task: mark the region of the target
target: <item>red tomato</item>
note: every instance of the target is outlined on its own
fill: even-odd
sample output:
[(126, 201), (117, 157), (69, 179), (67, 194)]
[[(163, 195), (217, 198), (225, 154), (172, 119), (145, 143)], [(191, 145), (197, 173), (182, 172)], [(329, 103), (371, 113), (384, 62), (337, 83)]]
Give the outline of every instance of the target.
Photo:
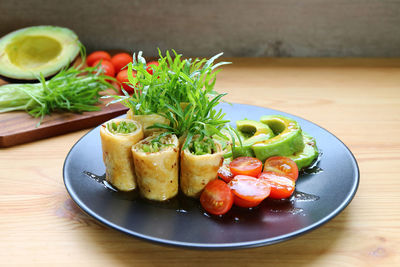
[(234, 196), (234, 203), (238, 206), (247, 208), (254, 207), (260, 204), (263, 200), (269, 196), (270, 192), (270, 187), (269, 183), (263, 180), (254, 177), (242, 175), (237, 175), (228, 184), (231, 189)]
[(90, 54), (89, 54), (86, 60), (87, 65), (91, 67), (95, 65), (94, 63), (99, 60), (101, 59), (106, 60), (111, 60), (111, 57), (109, 53), (104, 51), (96, 51)]
[(274, 156), (276, 157), (271, 157), (266, 160), (264, 166), (264, 172), (269, 172), (269, 171), (277, 173), (288, 177), (295, 181), (297, 180), (298, 176), (298, 169), (297, 165), (294, 161), (289, 158), (281, 156)]
[(204, 189), (200, 197), (200, 202), (203, 208), (208, 212), (215, 215), (221, 215), (227, 213), (231, 208), (233, 204), (233, 196), (231, 191), (229, 187), (226, 183), (218, 179), (216, 179), (209, 182)]
[(132, 56), (127, 53), (119, 53), (115, 55), (111, 58), (111, 61), (114, 66), (116, 71), (118, 72), (128, 64), (133, 61), (133, 60)]
[(238, 175), (246, 175), (256, 177), (261, 173), (262, 169), (262, 163), (259, 159), (250, 157), (238, 157), (231, 162), (229, 166), (231, 171), (235, 176)]
[(159, 63), (156, 61), (149, 61), (151, 62), (147, 63), (147, 69), (146, 69), (149, 74), (153, 75), (153, 70), (152, 65), (159, 66)]
[[(120, 83), (123, 88), (128, 94), (132, 94), (134, 93), (134, 89), (131, 84), (126, 84), (129, 83), (128, 76), (128, 70), (126, 69), (124, 69), (117, 74), (116, 78), (119, 83)], [(134, 78), (136, 75), (136, 73), (134, 72), (132, 72)], [(122, 94), (122, 91), (121, 92)]]
[(113, 64), (108, 60), (98, 59), (100, 60), (95, 61), (93, 65), (93, 66), (97, 66), (95, 65), (100, 64), (99, 66), (103, 71), (104, 74), (108, 76), (113, 77), (115, 76), (115, 69)]
[(233, 179), (234, 176), (230, 170), (229, 166), (225, 164), (224, 164), (219, 168), (218, 172), (218, 176), (223, 180), (228, 183), (229, 182)]
[(274, 172), (264, 172), (260, 174), (259, 179), (265, 181), (269, 183), (271, 187), (271, 191), (269, 197), (269, 198), (278, 199), (289, 198), (293, 193), (295, 189), (295, 181), (288, 177), (279, 174)]

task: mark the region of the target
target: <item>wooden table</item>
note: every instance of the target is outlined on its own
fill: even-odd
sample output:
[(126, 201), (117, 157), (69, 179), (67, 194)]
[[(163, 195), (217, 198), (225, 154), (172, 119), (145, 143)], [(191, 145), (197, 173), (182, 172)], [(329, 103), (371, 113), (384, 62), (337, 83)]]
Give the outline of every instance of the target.
[(108, 266), (129, 265), (140, 266), (179, 265), (246, 265), (262, 266), (266, 264), (288, 266), (400, 266), (400, 180), (399, 176), (400, 156), (400, 59), (235, 59), (233, 65), (224, 67), (218, 78), (216, 89), (229, 93), (226, 99), (232, 102), (251, 104), (277, 109), (303, 117), (325, 128), (337, 136), (351, 149), (358, 161), (361, 174), (361, 182), (354, 200), (341, 214), (320, 228), (292, 240), (270, 246), (232, 251), (201, 251), (161, 246), (128, 236), (103, 226), (83, 213), (69, 197), (63, 183), (62, 168), (65, 157), (72, 146), (87, 130), (0, 150), (0, 262), (7, 265), (85, 265)]

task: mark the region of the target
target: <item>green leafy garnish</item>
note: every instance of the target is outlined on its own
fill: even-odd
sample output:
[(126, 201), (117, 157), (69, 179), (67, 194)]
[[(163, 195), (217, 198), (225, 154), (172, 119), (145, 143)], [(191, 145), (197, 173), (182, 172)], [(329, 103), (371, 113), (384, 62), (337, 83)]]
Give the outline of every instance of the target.
[[(125, 92), (125, 96), (109, 96), (115, 99), (110, 103), (120, 102), (131, 109), (135, 115), (160, 114), (169, 120), (169, 124), (163, 124), (157, 123), (147, 128), (160, 128), (166, 130), (168, 134), (175, 134), (179, 137), (184, 137), (185, 141), (182, 149), (186, 148), (194, 136), (198, 135), (202, 139), (207, 136), (211, 136), (215, 134), (227, 138), (219, 132), (229, 121), (224, 119), (224, 114), (221, 109), (217, 110), (216, 107), (221, 99), (226, 94), (219, 94), (213, 90), (216, 80), (216, 76), (219, 71), (215, 68), (230, 63), (226, 62), (221, 62), (214, 64), (215, 60), (223, 54), (221, 53), (209, 59), (183, 59), (181, 55), (172, 50), (174, 58), (168, 50), (164, 57), (159, 49), (159, 55), (158, 66), (153, 65), (153, 75), (149, 74), (146, 70), (146, 61), (143, 57), (141, 52), (134, 54), (134, 59), (132, 63), (128, 65), (128, 77), (130, 84), (136, 88), (135, 92), (131, 97)], [(136, 75), (134, 78), (131, 71), (136, 71)]]

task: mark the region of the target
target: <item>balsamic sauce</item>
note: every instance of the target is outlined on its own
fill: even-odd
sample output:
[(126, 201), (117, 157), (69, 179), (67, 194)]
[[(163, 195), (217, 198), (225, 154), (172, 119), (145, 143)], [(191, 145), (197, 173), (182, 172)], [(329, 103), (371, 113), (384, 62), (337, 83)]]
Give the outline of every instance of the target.
[(140, 196), (139, 190), (135, 190), (128, 192), (119, 191), (109, 183), (106, 180), (106, 175), (97, 175), (88, 171), (84, 171), (83, 173), (94, 180), (103, 185), (106, 189), (111, 191), (114, 196), (122, 200), (133, 201), (148, 205), (156, 206), (160, 208), (176, 210), (175, 211), (184, 215), (193, 212), (197, 213), (200, 211), (204, 216), (212, 218), (221, 222), (222, 223), (237, 223), (241, 221), (251, 222), (262, 219), (265, 215), (272, 216), (279, 214), (292, 215), (300, 215), (305, 216), (302, 208), (295, 207), (295, 202), (305, 202), (318, 201), (321, 197), (296, 190), (291, 198), (278, 200), (270, 199), (265, 200), (259, 206), (252, 208), (243, 208), (235, 206), (226, 214), (222, 216), (211, 215), (204, 210), (198, 200), (185, 196), (180, 190), (176, 197), (165, 201), (156, 201), (148, 200)]

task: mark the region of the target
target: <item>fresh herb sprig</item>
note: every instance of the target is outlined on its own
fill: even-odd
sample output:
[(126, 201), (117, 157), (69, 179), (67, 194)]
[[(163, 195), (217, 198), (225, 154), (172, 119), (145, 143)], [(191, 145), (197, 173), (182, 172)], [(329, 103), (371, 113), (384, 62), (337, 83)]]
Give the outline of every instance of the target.
[[(109, 96), (115, 98), (111, 103), (120, 102), (131, 109), (135, 115), (160, 114), (169, 120), (169, 124), (155, 124), (148, 128), (158, 128), (165, 129), (167, 134), (175, 134), (179, 137), (184, 137), (186, 141), (183, 146), (184, 150), (188, 145), (193, 137), (198, 135), (201, 139), (216, 134), (227, 138), (219, 132), (229, 121), (224, 119), (225, 114), (220, 110), (216, 111), (216, 107), (221, 99), (225, 94), (219, 94), (213, 90), (216, 80), (216, 76), (219, 71), (215, 69), (230, 62), (225, 62), (213, 63), (223, 54), (221, 53), (209, 59), (183, 59), (181, 55), (172, 50), (174, 58), (167, 50), (164, 57), (159, 49), (159, 55), (158, 66), (153, 66), (153, 75), (149, 74), (146, 69), (146, 61), (143, 57), (141, 52), (134, 54), (134, 59), (132, 63), (128, 65), (128, 78), (131, 85), (137, 87), (134, 93), (131, 97), (125, 92), (125, 96)], [(135, 78), (132, 74), (132, 70), (136, 72)]]

